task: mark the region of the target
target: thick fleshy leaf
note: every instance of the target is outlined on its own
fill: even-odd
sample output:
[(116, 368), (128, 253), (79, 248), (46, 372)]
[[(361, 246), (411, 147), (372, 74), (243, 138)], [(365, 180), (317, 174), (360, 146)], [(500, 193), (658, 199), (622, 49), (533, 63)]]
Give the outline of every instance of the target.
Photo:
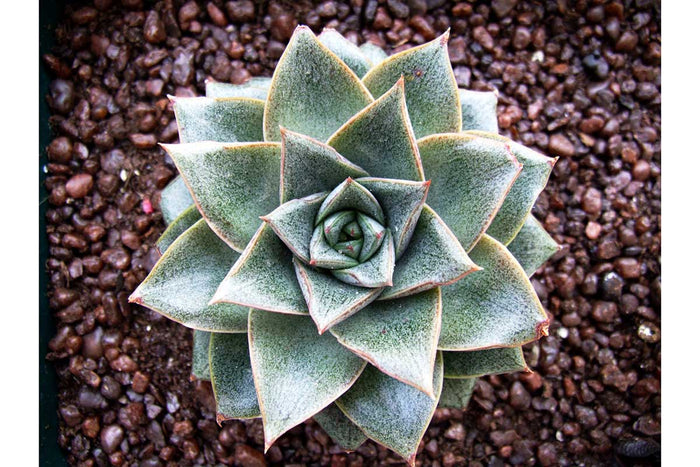
[(363, 240), (360, 239), (356, 240), (352, 240), (339, 242), (334, 245), (334, 249), (339, 252), (358, 260), (362, 249), (363, 244)]
[(363, 262), (370, 258), (380, 247), (385, 233), (385, 227), (370, 217), (358, 212), (357, 215), (357, 219), (359, 224), (362, 229), (363, 235), (362, 248), (358, 258), (360, 262)]
[(194, 330), (193, 335), (192, 365), (191, 374), (191, 379), (196, 379), (210, 381), (209, 348), (211, 333), (206, 331)]
[(267, 77), (254, 77), (244, 83), (239, 85), (228, 83), (216, 82), (210, 80), (206, 82), (206, 96), (213, 98), (238, 97), (244, 97), (265, 100), (271, 83), (271, 78)]
[(185, 231), (195, 223), (202, 217), (200, 212), (193, 203), (189, 208), (185, 209), (176, 219), (171, 222), (163, 233), (159, 238), (156, 243), (158, 250), (162, 253)]
[(251, 310), (249, 321), (249, 337), (251, 361), (255, 383), (262, 414), (266, 449), (270, 447), (278, 437), (293, 427), (318, 413), (348, 390), (360, 375), (365, 365), (364, 361), (342, 346), (329, 334), (319, 335), (312, 321), (308, 318)]
[[(359, 233), (359, 225), (355, 220), (357, 216), (355, 212), (351, 210), (344, 211), (338, 211), (326, 218), (323, 223), (323, 230), (325, 238), (329, 245), (334, 245), (338, 243), (342, 234), (343, 234), (346, 226), (353, 224), (357, 224)], [(361, 238), (362, 237), (354, 238), (356, 240)], [(354, 233), (352, 229), (350, 233)]]
[(316, 140), (300, 134), (282, 129), (282, 163), (280, 189), (280, 199), (282, 203), (320, 192), (327, 192), (332, 190), (349, 177), (359, 177), (366, 176), (367, 172), (342, 156), (331, 147)]
[(319, 207), (326, 197), (326, 193), (318, 193), (307, 197), (288, 201), (261, 219), (267, 222), (280, 239), (285, 243), (295, 256), (308, 263), (310, 259), (309, 246), (313, 234), (315, 217)]
[(166, 225), (170, 224), (188, 208), (195, 203), (182, 177), (178, 175), (161, 191), (161, 195), (160, 208)]
[(212, 232), (204, 220), (200, 220), (177, 239), (160, 259), (147, 277), (130, 296), (129, 300), (152, 309), (179, 323), (191, 328), (219, 332), (245, 332), (247, 328), (247, 309), (228, 304), (209, 305), (209, 301), (230, 267), (238, 259), (239, 254), (232, 250)]
[(233, 144), (205, 142), (171, 145), (163, 145), (175, 162), (207, 223), (232, 248), (242, 252), (261, 223), (259, 217), (273, 211), (278, 205), (279, 195), (280, 145), (276, 143), (243, 143)]
[(264, 118), (264, 135), (266, 141), (280, 141), (280, 126), (323, 141), (325, 140), (352, 116), (373, 101), (371, 94), (347, 65), (320, 42), (308, 27), (300, 26), (296, 29), (275, 70), (266, 103)]
[(543, 308), (527, 276), (515, 259), (504, 246), (485, 234), (470, 253), (470, 257), (484, 269), (471, 274), (453, 285), (442, 287), (443, 299), (443, 319), (439, 348), (446, 350), (474, 350), (501, 347), (519, 346), (537, 339), (547, 334), (548, 320)]
[(464, 409), (468, 406), (477, 378), (468, 378), (466, 379), (444, 379), (443, 383), (442, 392), (438, 406), (448, 408)]
[(459, 88), (459, 92), (462, 114), (462, 130), (479, 130), (494, 133), (498, 133), (498, 118), (497, 111), (498, 93), (490, 91), (472, 91)]
[(492, 374), (500, 374), (529, 370), (523, 355), (522, 347), (514, 347), (510, 348), (499, 348), (462, 352), (443, 352), (444, 363), (445, 367), (444, 372), (445, 378), (455, 378), (460, 379), (477, 377)]
[(394, 239), (396, 257), (400, 258), (408, 245), (426, 199), (430, 182), (417, 182), (376, 178), (363, 178), (356, 181), (369, 190), (383, 209), (386, 219), (386, 225), (391, 232)]
[(545, 186), (555, 163), (557, 159), (548, 157), (504, 137), (491, 133), (474, 131), (466, 133), (500, 142), (507, 145), (522, 165), (523, 169), (505, 199), (500, 209), (487, 230), (488, 234), (505, 245), (509, 244), (523, 225), (538, 196)]
[(368, 439), (362, 431), (343, 414), (336, 404), (331, 404), (313, 417), (332, 439), (346, 451), (354, 451)]
[(171, 97), (174, 103), (174, 109), (179, 131), (180, 143), (203, 141), (232, 142), (247, 142), (262, 141), (262, 120), (264, 109), (264, 101), (259, 99), (241, 98), (215, 98), (201, 97), (185, 98)]
[(430, 206), (424, 205), (413, 235), (405, 254), (397, 261), (393, 277), (393, 286), (386, 288), (380, 297), (381, 300), (391, 299), (418, 293), (422, 291), (442, 285), (454, 283), (471, 272), (477, 271), (479, 267), (472, 262), (458, 240)]
[(418, 142), (426, 176), (431, 182), (431, 189), (428, 195), (427, 202), (447, 224), (468, 253), (489, 225), (521, 170), (521, 166), (506, 144), (465, 134), (443, 134), (430, 136)]
[(318, 328), (320, 334), (368, 305), (381, 293), (381, 288), (373, 289), (355, 286), (342, 282), (325, 272), (307, 266), (295, 259), (294, 263), (298, 281), (307, 304), (311, 316)]
[(318, 36), (319, 41), (323, 44), (342, 60), (359, 78), (363, 77), (371, 67), (371, 63), (358, 47), (334, 29), (324, 29), (322, 33)]
[(244, 334), (226, 334), (212, 333), (210, 347), (210, 365), (212, 386), (216, 401), (218, 423), (230, 419), (244, 419), (261, 417), (252, 371), (248, 345), (248, 336)]
[(360, 50), (370, 62), (372, 67), (376, 66), (388, 57), (385, 51), (381, 47), (369, 42), (367, 42), (359, 46)]
[(309, 264), (316, 267), (327, 269), (342, 269), (357, 266), (359, 261), (337, 251), (327, 243), (324, 233), (324, 225), (318, 225), (313, 232), (309, 248), (310, 252), (310, 259)]
[(211, 303), (232, 303), (244, 306), (281, 313), (296, 314), (309, 314), (302, 294), (297, 282), (292, 262), (292, 255), (285, 245), (276, 235), (268, 224), (263, 223), (232, 268), (221, 282), (212, 299)]
[(529, 277), (555, 253), (560, 249), (560, 247), (537, 220), (530, 214), (527, 218), (524, 225), (510, 244), (508, 244), (508, 248)]
[(440, 288), (435, 288), (420, 294), (391, 301), (373, 302), (357, 313), (331, 328), (330, 332), (337, 338), (340, 343), (371, 363), (377, 368), (388, 375), (414, 387), (434, 398), (433, 373), (440, 331), (441, 313)]
[(375, 177), (422, 181), (424, 176), (418, 149), (409, 118), (404, 95), (404, 79), (400, 78), (398, 82), (383, 95), (352, 118), (330, 137), (328, 144), (348, 159), (362, 167)]
[(372, 258), (367, 261), (356, 266), (344, 269), (337, 269), (330, 271), (336, 278), (346, 283), (362, 287), (376, 288), (391, 285), (395, 261), (394, 247), (391, 232), (387, 230), (385, 237), (379, 249)]
[(443, 365), (441, 353), (438, 352), (434, 367), (433, 384), (436, 399), (431, 398), (422, 392), (383, 373), (369, 365), (353, 387), (336, 402), (338, 406), (349, 419), (362, 429), (368, 437), (396, 452), (407, 460), (413, 466), (418, 446), (430, 422), (440, 396), (443, 379)]
[(337, 186), (327, 197), (319, 209), (316, 219), (316, 224), (320, 223), (327, 217), (335, 212), (348, 209), (362, 212), (373, 218), (384, 225), (385, 220), (383, 211), (376, 199), (369, 190), (351, 178), (347, 178), (344, 183)]
[(393, 55), (370, 70), (362, 80), (375, 98), (385, 93), (403, 76), (405, 80), (405, 97), (413, 129), (417, 138), (437, 133), (458, 132), (462, 129), (461, 112), (457, 85), (453, 72), (447, 49), (448, 33), (446, 32), (435, 40)]

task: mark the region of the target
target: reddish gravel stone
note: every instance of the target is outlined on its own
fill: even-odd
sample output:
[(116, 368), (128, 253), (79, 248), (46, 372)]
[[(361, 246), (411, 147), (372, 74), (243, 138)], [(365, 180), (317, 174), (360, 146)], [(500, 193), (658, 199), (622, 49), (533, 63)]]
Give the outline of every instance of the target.
[(83, 174), (78, 174), (70, 178), (66, 184), (65, 188), (67, 193), (70, 197), (78, 199), (87, 196), (93, 186), (93, 178), (91, 174), (81, 173)]

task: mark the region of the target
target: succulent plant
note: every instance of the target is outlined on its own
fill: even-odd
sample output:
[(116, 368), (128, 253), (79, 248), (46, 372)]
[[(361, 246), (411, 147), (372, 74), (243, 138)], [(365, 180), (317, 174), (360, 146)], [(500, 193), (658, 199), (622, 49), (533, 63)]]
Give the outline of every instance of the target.
[(344, 449), (353, 450), (369, 437), (414, 463), (418, 446), (437, 406), (465, 407), (477, 376), (527, 369), (521, 346), (547, 334), (547, 318), (528, 277), (559, 248), (530, 212), (556, 161), (497, 134), (496, 93), (458, 89), (447, 54), (447, 32), (435, 40), (390, 56), (369, 43), (359, 48), (331, 29), (316, 37), (307, 27), (298, 27), (271, 78), (255, 78), (240, 86), (207, 82), (207, 97), (172, 98), (181, 144), (163, 145), (182, 175), (162, 191), (161, 209), (168, 227), (157, 243), (163, 256), (129, 299), (194, 329), (193, 377), (212, 381), (219, 421), (262, 417), (266, 450), (285, 432), (312, 416)]

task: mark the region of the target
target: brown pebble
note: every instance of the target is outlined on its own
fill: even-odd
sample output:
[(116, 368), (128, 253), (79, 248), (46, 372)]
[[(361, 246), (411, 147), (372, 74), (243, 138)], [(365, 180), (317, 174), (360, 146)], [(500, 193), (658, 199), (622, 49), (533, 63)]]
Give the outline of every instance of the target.
[(122, 354), (110, 362), (110, 366), (117, 371), (130, 373), (135, 371), (139, 366), (127, 355)]
[(637, 278), (641, 276), (641, 267), (638, 260), (634, 258), (619, 258), (615, 260), (614, 265), (616, 270), (623, 278), (628, 279), (632, 279)]
[(132, 381), (132, 389), (136, 392), (141, 394), (145, 393), (148, 387), (150, 381), (149, 377), (140, 371), (135, 371)]
[(124, 431), (122, 427), (118, 425), (114, 424), (115, 425), (110, 425), (103, 428), (100, 436), (102, 448), (109, 454), (114, 452), (117, 449), (124, 438)]
[(548, 149), (552, 154), (552, 155), (564, 157), (572, 157), (575, 153), (575, 147), (567, 137), (562, 134), (558, 133), (551, 136), (549, 140)]
[(220, 27), (227, 26), (228, 22), (224, 14), (213, 2), (209, 2), (206, 6), (207, 12), (213, 23)]
[(93, 178), (91, 174), (81, 173), (70, 178), (66, 184), (66, 191), (69, 196), (73, 198), (78, 199), (85, 197), (89, 193), (93, 186)]
[(236, 446), (234, 455), (236, 463), (247, 467), (265, 467), (266, 463), (264, 454), (250, 446), (244, 444), (240, 444)]
[(145, 40), (152, 44), (156, 44), (165, 40), (167, 36), (164, 24), (159, 15), (155, 10), (148, 11), (148, 13), (144, 23), (143, 32)]

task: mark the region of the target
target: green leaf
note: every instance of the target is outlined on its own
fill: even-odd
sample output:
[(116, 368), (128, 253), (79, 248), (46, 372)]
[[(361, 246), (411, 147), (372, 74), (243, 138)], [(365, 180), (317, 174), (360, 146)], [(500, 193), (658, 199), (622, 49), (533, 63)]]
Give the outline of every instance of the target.
[(193, 335), (192, 367), (191, 372), (191, 379), (196, 379), (210, 381), (209, 349), (211, 333), (206, 331), (194, 330)]
[(487, 139), (464, 134), (443, 134), (430, 136), (418, 142), (427, 178), (431, 180), (431, 189), (428, 195), (427, 202), (447, 224), (468, 253), (489, 225), (521, 170), (521, 166), (512, 154), (507, 145)]
[(538, 196), (545, 186), (555, 163), (557, 159), (547, 157), (509, 139), (492, 133), (474, 131), (467, 133), (500, 142), (507, 145), (523, 167), (521, 172), (505, 199), (500, 209), (487, 230), (488, 234), (505, 245), (509, 244), (523, 225)]
[(242, 84), (237, 85), (206, 80), (206, 96), (212, 98), (239, 97), (244, 97), (256, 99), (266, 100), (271, 80), (269, 77), (254, 77)]
[(367, 439), (363, 432), (343, 414), (336, 404), (331, 404), (322, 411), (315, 415), (314, 418), (318, 423), (334, 441), (346, 451), (356, 451)]
[(340, 237), (343, 233), (345, 226), (354, 223), (358, 223), (354, 220), (356, 217), (356, 212), (349, 210), (344, 211), (338, 211), (326, 218), (323, 223), (323, 232), (328, 245), (335, 245), (340, 241)]
[(433, 377), (441, 319), (440, 288), (435, 288), (420, 294), (391, 301), (373, 302), (357, 313), (331, 328), (330, 332), (337, 338), (340, 343), (371, 363), (382, 372), (425, 393), (430, 397), (434, 397)]
[(497, 111), (498, 93), (490, 91), (472, 91), (459, 88), (459, 92), (462, 114), (462, 130), (479, 130), (494, 133), (498, 133), (498, 118)]
[(394, 248), (391, 232), (387, 230), (384, 240), (380, 248), (371, 259), (358, 265), (344, 269), (334, 269), (331, 272), (336, 278), (348, 284), (364, 287), (374, 288), (387, 286), (392, 284), (392, 279), (395, 261)]
[(372, 96), (348, 66), (319, 41), (308, 27), (300, 26), (296, 29), (275, 70), (266, 103), (264, 119), (264, 135), (266, 141), (279, 141), (281, 137), (279, 131), (281, 127), (304, 134), (323, 142), (351, 117), (373, 101)]
[(357, 220), (362, 229), (363, 235), (362, 244), (362, 248), (358, 258), (360, 262), (365, 262), (378, 250), (382, 243), (386, 228), (370, 217), (358, 212), (357, 215)]
[(209, 301), (232, 264), (238, 259), (239, 254), (232, 250), (212, 232), (204, 220), (200, 220), (180, 236), (166, 251), (146, 278), (130, 296), (129, 301), (143, 305), (165, 316), (190, 328), (219, 332), (245, 332), (247, 328), (247, 309), (228, 304), (209, 305)]
[(309, 247), (314, 229), (314, 220), (319, 207), (327, 195), (326, 193), (318, 193), (305, 198), (292, 200), (283, 204), (269, 214), (261, 218), (270, 225), (270, 226), (277, 235), (287, 246), (295, 256), (308, 263), (310, 259)]
[(470, 400), (477, 378), (469, 378), (465, 379), (444, 379), (441, 397), (438, 406), (447, 408), (466, 409)]
[(324, 233), (324, 225), (319, 225), (314, 230), (310, 244), (310, 259), (309, 264), (313, 266), (325, 269), (342, 269), (359, 265), (358, 261), (337, 251), (327, 243)]
[(262, 141), (262, 121), (265, 104), (263, 100), (246, 98), (211, 98), (205, 97), (183, 98), (171, 97), (178, 126), (181, 143), (204, 141), (231, 142), (247, 142)]
[(176, 219), (171, 222), (163, 233), (156, 242), (157, 248), (162, 253), (186, 230), (199, 220), (202, 216), (196, 206), (193, 203), (189, 208), (185, 209)]
[(307, 266), (295, 259), (294, 264), (298, 281), (307, 304), (311, 316), (317, 326), (320, 335), (332, 326), (340, 322), (368, 305), (381, 293), (381, 288), (373, 289), (355, 286), (339, 281), (327, 273)]
[(442, 285), (446, 285), (456, 282), (468, 274), (480, 269), (470, 259), (458, 240), (436, 213), (429, 206), (424, 205), (410, 243), (405, 254), (397, 261), (393, 277), (393, 286), (386, 288), (380, 297), (381, 300), (392, 299), (414, 294)]
[(336, 55), (360, 78), (365, 75), (371, 66), (371, 63), (358, 47), (334, 29), (324, 29), (317, 39)]
[(527, 218), (524, 225), (510, 244), (508, 244), (508, 248), (529, 277), (551, 257), (555, 253), (560, 249), (560, 247), (537, 220), (530, 214)]
[(280, 189), (280, 199), (282, 203), (290, 200), (304, 197), (320, 192), (329, 192), (349, 177), (359, 177), (366, 176), (367, 172), (340, 155), (330, 146), (303, 135), (282, 129), (282, 167)]
[(292, 255), (281, 240), (277, 237), (268, 224), (263, 223), (226, 277), (222, 280), (211, 301), (213, 303), (232, 303), (244, 306), (281, 313), (296, 314), (309, 314), (302, 294), (297, 282), (292, 262)]
[(360, 50), (370, 62), (372, 67), (376, 66), (388, 57), (385, 51), (381, 47), (369, 42), (367, 42), (359, 46)]
[(395, 247), (396, 257), (400, 258), (408, 245), (419, 217), (427, 196), (430, 182), (416, 182), (375, 178), (363, 178), (356, 181), (369, 190), (382, 207), (386, 217), (386, 225), (393, 235)]
[(177, 175), (161, 192), (160, 208), (166, 225), (169, 225), (187, 209), (195, 203), (182, 177)]
[(444, 372), (445, 378), (455, 378), (459, 379), (470, 378), (493, 374), (499, 374), (523, 371), (528, 371), (528, 367), (525, 361), (522, 349), (520, 346), (509, 348), (499, 348), (462, 352), (443, 352), (444, 364), (445, 365)]
[(280, 145), (276, 143), (245, 143), (231, 144), (207, 142), (162, 145), (173, 159), (195, 199), (200, 211), (212, 229), (232, 248), (242, 252), (261, 223), (259, 217), (274, 210), (279, 204)]
[[(418, 446), (430, 422), (437, 405), (437, 398), (433, 399), (422, 392), (383, 373), (371, 366), (367, 366), (360, 378), (351, 389), (335, 402), (345, 415), (354, 423), (370, 438), (396, 452), (408, 461), (410, 465), (414, 465)], [(442, 357), (438, 351), (434, 369), (433, 384), (435, 395), (440, 396), (443, 378), (443, 368)]]
[(459, 132), (462, 128), (461, 113), (457, 84), (452, 69), (447, 50), (448, 33), (446, 32), (435, 40), (393, 55), (370, 70), (362, 80), (375, 98), (385, 93), (403, 76), (405, 80), (405, 90), (407, 107), (413, 129), (417, 138), (437, 133)]
[(317, 214), (316, 221), (317, 225), (330, 215), (336, 212), (347, 209), (362, 212), (384, 225), (385, 220), (382, 208), (369, 190), (351, 178), (349, 176), (345, 181), (332, 190), (322, 204)]
[(218, 423), (230, 419), (245, 419), (256, 418), (261, 416), (250, 360), (248, 338), (247, 334), (223, 334), (215, 333), (211, 335), (210, 352), (211, 381), (216, 401)]
[(316, 414), (329, 405), (350, 388), (360, 375), (365, 365), (364, 361), (342, 346), (329, 334), (319, 335), (312, 321), (308, 318), (251, 310), (249, 324), (250, 354), (255, 384), (262, 413), (266, 450), (286, 431)]
[(443, 287), (443, 319), (439, 348), (445, 350), (476, 350), (497, 347), (509, 347), (523, 345), (547, 334), (548, 318), (527, 276), (515, 259), (504, 246), (485, 234), (470, 253), (470, 257), (483, 268), (452, 285)]
[(330, 137), (328, 144), (348, 159), (362, 167), (376, 177), (421, 181), (425, 179), (416, 141), (408, 114), (404, 93), (404, 81), (401, 77), (396, 84), (383, 95), (352, 118)]

